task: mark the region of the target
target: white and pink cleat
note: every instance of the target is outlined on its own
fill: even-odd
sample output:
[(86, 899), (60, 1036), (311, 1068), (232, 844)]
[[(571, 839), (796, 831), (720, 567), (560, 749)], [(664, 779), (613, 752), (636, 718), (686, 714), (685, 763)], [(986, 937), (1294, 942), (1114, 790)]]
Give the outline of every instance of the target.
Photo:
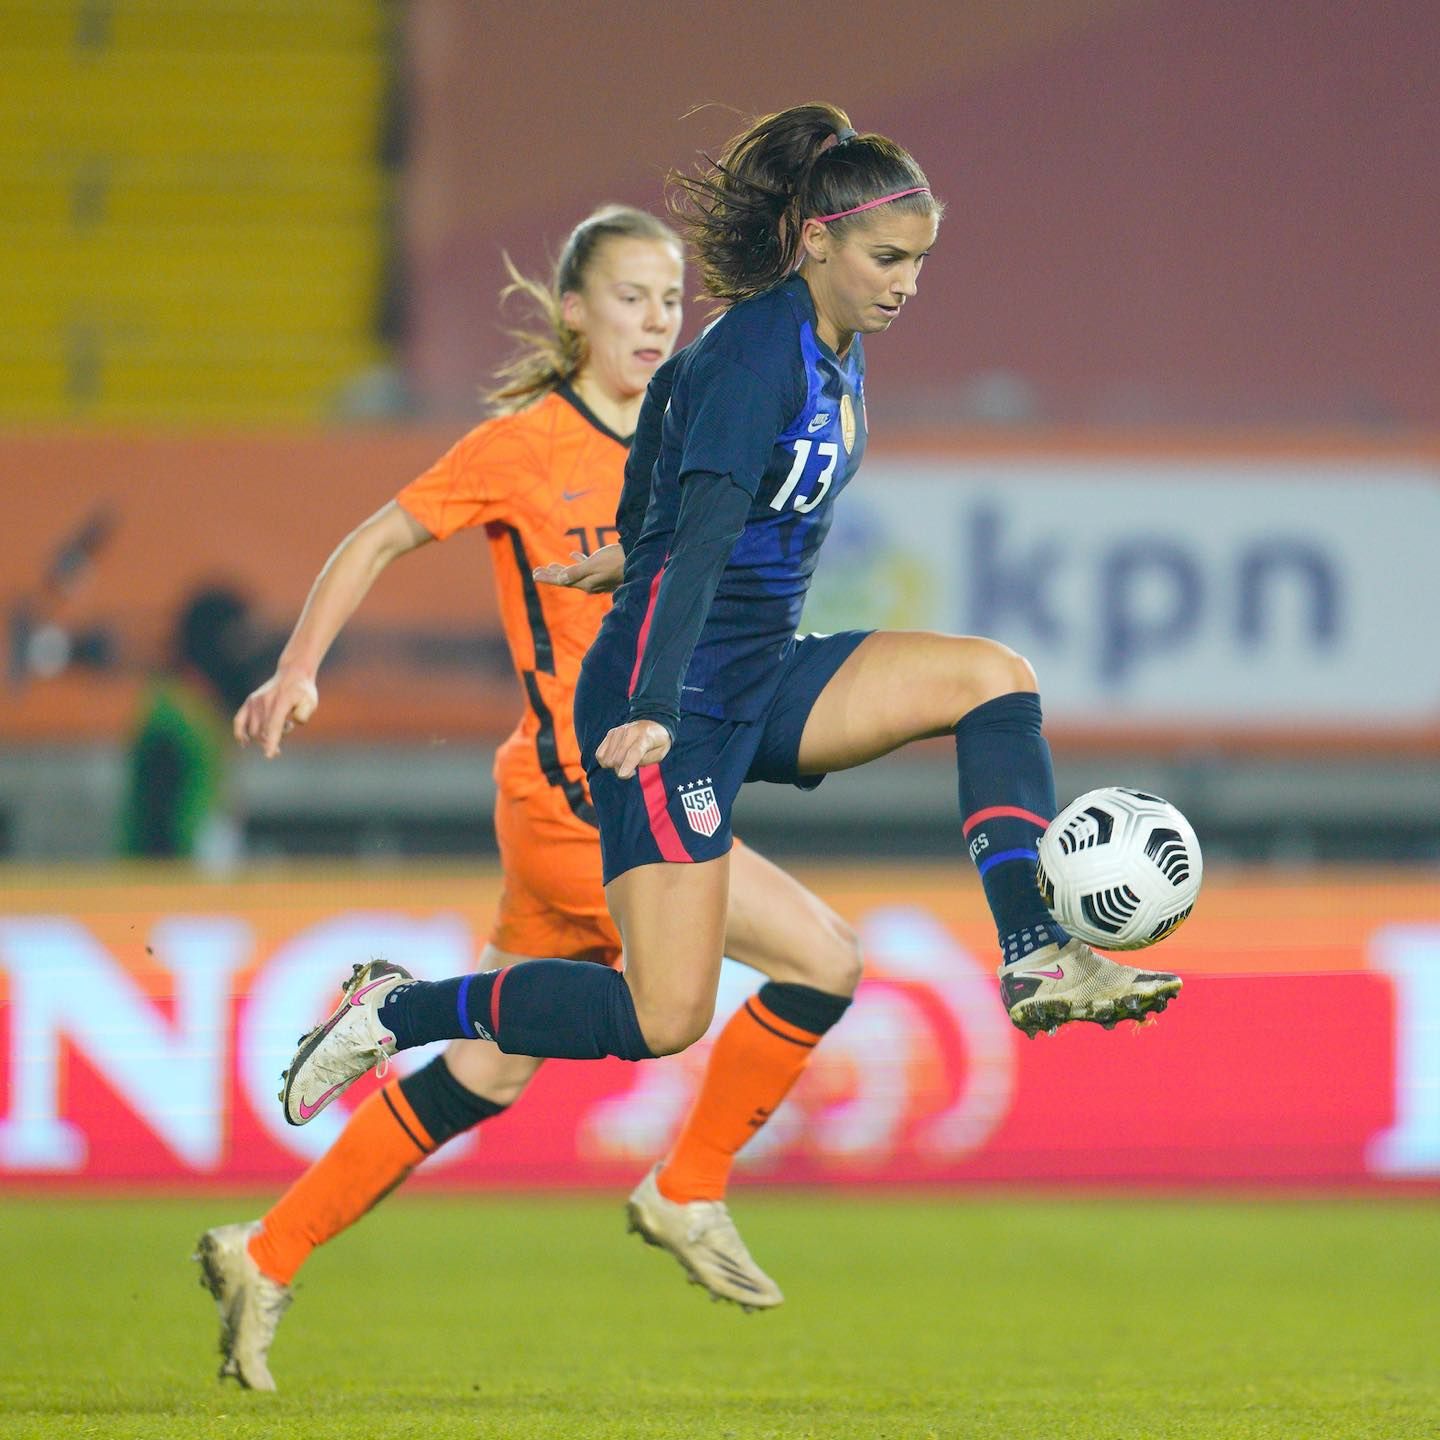
[(1163, 1011), (1182, 989), (1182, 980), (1174, 974), (1136, 969), (1098, 954), (1082, 941), (1072, 938), (1063, 946), (1047, 945), (1019, 962), (999, 967), (1002, 999), (1013, 1024), (1032, 1039), (1043, 1030), (1052, 1034), (1062, 1025), (1076, 1021), (1091, 1021), (1111, 1029), (1123, 1018), (1141, 1022), (1149, 1015)]
[(395, 1036), (379, 1021), (378, 1007), (398, 986), (412, 981), (410, 973), (401, 966), (379, 960), (356, 966), (343, 988), (341, 1003), (326, 1021), (304, 1036), (289, 1067), (283, 1074), (284, 1085), (279, 1095), (288, 1123), (298, 1126), (308, 1122), (368, 1070), (376, 1066), (382, 1075), (396, 1049)]

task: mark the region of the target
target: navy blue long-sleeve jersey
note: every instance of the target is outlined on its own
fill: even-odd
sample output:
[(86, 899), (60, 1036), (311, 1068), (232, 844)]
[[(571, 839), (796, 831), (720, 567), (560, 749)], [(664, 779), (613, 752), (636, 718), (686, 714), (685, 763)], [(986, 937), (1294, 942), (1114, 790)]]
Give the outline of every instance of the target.
[(820, 341), (808, 285), (798, 276), (737, 305), (656, 372), (642, 408), (617, 517), (626, 554), (625, 579), (587, 662), (623, 668), (629, 683), (629, 718), (657, 718), (674, 733), (681, 710), (734, 720), (758, 720), (768, 704), (777, 663), (792, 642), (821, 545), (830, 527), (833, 502), (858, 468), (865, 449), (864, 354), (857, 335), (842, 360)]

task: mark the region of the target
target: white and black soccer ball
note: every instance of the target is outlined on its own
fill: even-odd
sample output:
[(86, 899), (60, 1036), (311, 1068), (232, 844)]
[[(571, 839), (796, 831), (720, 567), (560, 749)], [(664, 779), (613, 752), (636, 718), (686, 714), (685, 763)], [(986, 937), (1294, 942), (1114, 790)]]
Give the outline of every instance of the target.
[(1037, 880), (1047, 907), (1072, 935), (1096, 947), (1111, 950), (1133, 950), (1152, 945), (1171, 933), (1191, 912), (1200, 888), (1204, 866), (1195, 830), (1175, 806), (1152, 794), (1121, 787), (1107, 787), (1087, 792), (1065, 807), (1050, 823), (1039, 842)]

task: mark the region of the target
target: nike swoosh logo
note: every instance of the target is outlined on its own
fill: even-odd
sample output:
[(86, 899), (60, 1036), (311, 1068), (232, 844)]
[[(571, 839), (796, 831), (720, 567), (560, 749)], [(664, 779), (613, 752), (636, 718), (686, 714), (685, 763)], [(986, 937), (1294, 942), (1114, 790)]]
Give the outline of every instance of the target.
[(814, 433), (829, 423), (830, 417), (829, 413), (822, 413), (813, 417), (809, 423), (808, 428), (809, 432)]
[(562, 499), (567, 502), (573, 501), (591, 493), (594, 487), (590, 487), (579, 491), (562, 490)]
[(336, 1092), (342, 1088), (340, 1085), (335, 1085), (325, 1092), (314, 1105), (310, 1105), (302, 1100), (298, 1105), (298, 1112), (303, 1120), (311, 1118), (333, 1097)]
[(1053, 970), (1026, 970), (1021, 973), (1028, 977), (1046, 978), (1057, 980), (1065, 979), (1065, 973), (1061, 967)]
[(393, 978), (390, 976), (385, 976), (361, 988), (350, 997), (349, 1004), (353, 1006), (358, 1006), (366, 994)]

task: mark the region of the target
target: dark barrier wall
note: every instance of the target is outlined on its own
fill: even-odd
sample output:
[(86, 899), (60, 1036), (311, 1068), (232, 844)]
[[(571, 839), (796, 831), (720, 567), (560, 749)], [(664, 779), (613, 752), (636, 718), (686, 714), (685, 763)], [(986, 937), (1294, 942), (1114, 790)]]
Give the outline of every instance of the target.
[(988, 416), (1091, 422), (1440, 422), (1434, 335), (1440, 332), (1440, 297), (1424, 262), (1440, 229), (1440, 190), (1428, 181), (1440, 140), (1430, 64), (1440, 47), (1440, 8), (1425, 0), (1367, 6), (1336, 0), (1265, 6), (1242, 0), (1032, 0), (1024, 6), (912, 0), (839, 12), (773, 5), (761, 11), (638, 0), (624, 7), (470, 6), (451, 0), (413, 0), (408, 34), (413, 104), (407, 211), (412, 366), (426, 404), (459, 413), (504, 346), (494, 311), (502, 245), (536, 268), (582, 212), (606, 199), (658, 206), (662, 171), (723, 139), (734, 123), (718, 111), (680, 119), (693, 104), (718, 100), (752, 112), (820, 96), (846, 106), (859, 127), (891, 133), (915, 151), (951, 208), (917, 311), (873, 349), (871, 409), (876, 424)]

